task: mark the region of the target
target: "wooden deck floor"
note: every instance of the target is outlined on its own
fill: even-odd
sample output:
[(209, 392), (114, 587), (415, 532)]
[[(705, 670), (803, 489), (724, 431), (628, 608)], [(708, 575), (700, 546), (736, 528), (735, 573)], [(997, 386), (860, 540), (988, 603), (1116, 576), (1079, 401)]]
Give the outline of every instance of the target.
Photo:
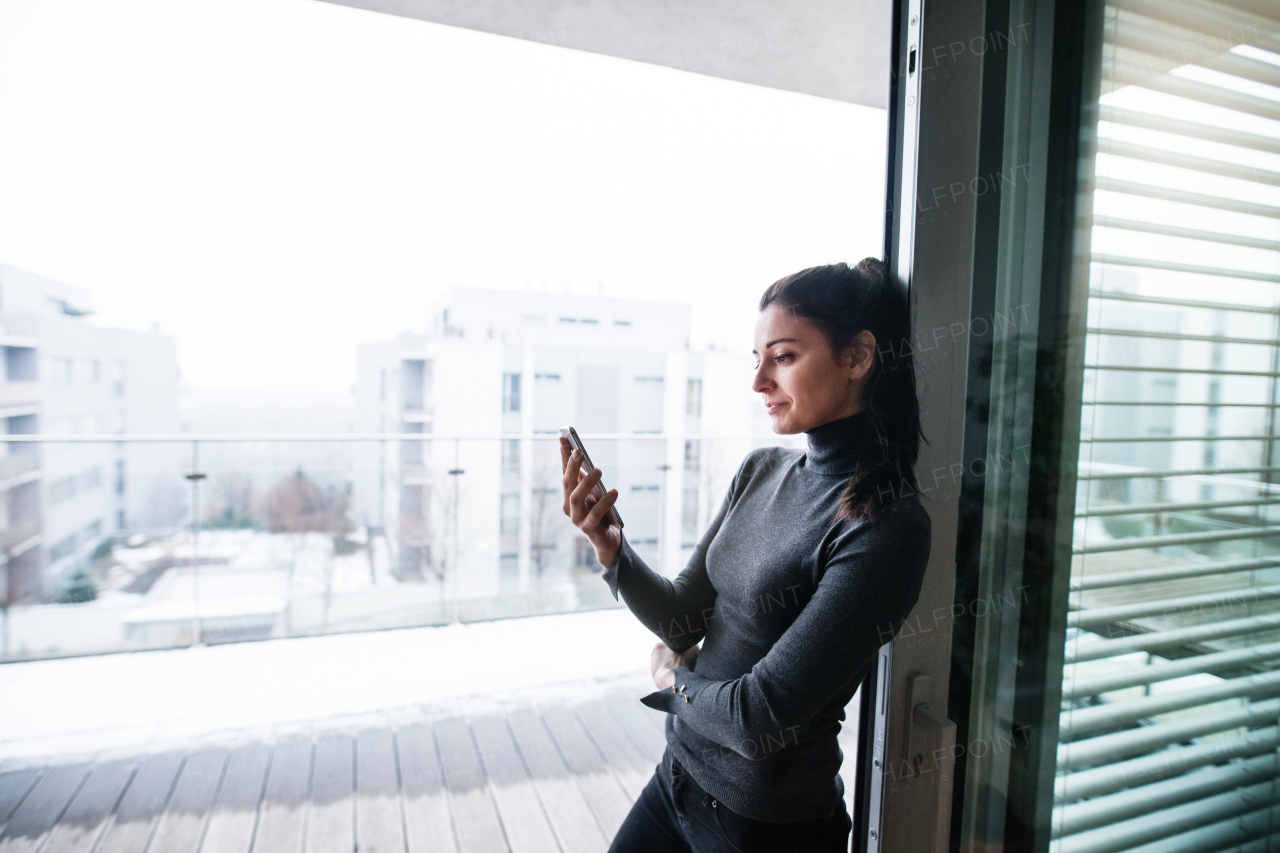
[[(0, 771), (0, 853), (329, 853), (441, 853), (522, 853), (604, 851), (664, 752), (663, 714), (644, 707), (633, 693), (613, 693), (571, 706), (515, 709), (473, 716), (426, 719), (396, 728), (330, 729), (229, 746), (201, 746), (128, 758)], [(842, 731), (841, 745), (851, 760), (852, 738)]]

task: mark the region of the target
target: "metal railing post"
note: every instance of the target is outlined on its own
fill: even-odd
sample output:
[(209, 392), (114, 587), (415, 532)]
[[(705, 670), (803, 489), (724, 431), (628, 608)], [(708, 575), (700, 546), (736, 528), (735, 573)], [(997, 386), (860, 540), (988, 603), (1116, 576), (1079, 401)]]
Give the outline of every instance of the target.
[(454, 437), (455, 453), (454, 467), (447, 472), (453, 477), (454, 490), (453, 507), (453, 573), (453, 592), (450, 603), (451, 621), (455, 623), (460, 622), (458, 602), (460, 577), (459, 572), (460, 567), (459, 552), (459, 502), (460, 498), (459, 477), (465, 472), (460, 466), (460, 438)]
[(191, 648), (202, 645), (202, 632), (199, 614), (199, 562), (198, 541), (200, 526), (199, 491), (199, 481), (205, 478), (205, 474), (199, 471), (198, 441), (192, 440), (192, 454), (191, 471), (186, 478), (191, 482), (192, 490), (192, 557), (193, 603)]

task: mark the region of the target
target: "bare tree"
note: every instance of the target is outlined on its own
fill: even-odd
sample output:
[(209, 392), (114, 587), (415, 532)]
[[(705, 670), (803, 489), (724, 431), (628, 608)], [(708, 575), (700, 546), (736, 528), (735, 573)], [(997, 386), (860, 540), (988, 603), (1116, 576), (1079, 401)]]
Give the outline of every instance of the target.
[[(402, 487), (398, 530), (401, 548), (412, 548), (418, 553), (416, 576), (425, 579), (429, 573), (436, 576), (442, 586), (441, 597), (443, 601), (444, 564), (438, 560), (440, 539), (431, 511), (433, 491), (429, 482)], [(404, 569), (402, 564), (396, 567), (396, 576), (404, 580)], [(412, 500), (406, 501), (406, 496)]]
[[(403, 489), (400, 516), (400, 539), (402, 546), (416, 549), (418, 556), (418, 573), (421, 578), (433, 578), (438, 583), (442, 605), (446, 600), (448, 579), (457, 579), (457, 569), (463, 557), (470, 552), (465, 538), (459, 535), (457, 528), (462, 522), (462, 511), (467, 502), (468, 488), (463, 474), (443, 475), (431, 465), (425, 465), (421, 483)], [(407, 504), (404, 500), (405, 495), (413, 495), (413, 500)]]
[(346, 516), (347, 505), (346, 496), (330, 488), (327, 492), (323, 491), (299, 469), (294, 475), (279, 479), (269, 490), (266, 501), (266, 512), (269, 531), (277, 532), (299, 533), (304, 532), (345, 532), (351, 528)]
[(202, 523), (209, 527), (247, 527), (261, 520), (253, 518), (253, 480), (247, 473), (236, 471), (223, 471), (209, 478), (207, 492), (202, 495), (203, 514)]
[(554, 460), (550, 452), (538, 452), (535, 445), (530, 507), (530, 556), (539, 588), (545, 571), (549, 565), (565, 520), (563, 509), (562, 469), (559, 460), (559, 444), (548, 445), (555, 449)]

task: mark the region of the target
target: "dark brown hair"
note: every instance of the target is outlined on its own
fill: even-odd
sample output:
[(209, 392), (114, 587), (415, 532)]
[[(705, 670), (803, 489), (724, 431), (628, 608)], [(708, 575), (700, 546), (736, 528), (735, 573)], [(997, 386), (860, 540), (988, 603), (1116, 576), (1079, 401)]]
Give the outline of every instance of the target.
[(760, 298), (760, 311), (772, 304), (810, 321), (821, 331), (835, 355), (854, 344), (857, 334), (869, 330), (877, 343), (864, 388), (864, 407), (876, 436), (872, 451), (865, 455), (843, 491), (833, 523), (844, 518), (852, 520), (874, 516), (896, 499), (919, 491), (914, 469), (923, 435), (921, 426), (910, 337), (910, 312), (906, 290), (889, 275), (883, 262), (869, 256), (852, 268), (843, 262), (801, 270), (772, 284)]

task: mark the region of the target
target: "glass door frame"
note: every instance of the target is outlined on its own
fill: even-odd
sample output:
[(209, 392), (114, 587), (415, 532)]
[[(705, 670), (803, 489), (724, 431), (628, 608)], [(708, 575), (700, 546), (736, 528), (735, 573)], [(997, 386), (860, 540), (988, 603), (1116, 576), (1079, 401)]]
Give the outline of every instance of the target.
[[(917, 467), (923, 501), (933, 521), (933, 550), (921, 600), (863, 688), (853, 850), (1048, 849), (1056, 754), (1078, 448), (1086, 288), (1072, 277), (1088, 274), (1088, 221), (1077, 218), (1079, 164), (1092, 156), (1090, 104), (1097, 101), (1102, 4), (1094, 0), (960, 0), (947, 4), (896, 0), (893, 87), (890, 100), (885, 255), (910, 293), (925, 434), (928, 438)], [(946, 749), (946, 725), (953, 723), (954, 746)], [(918, 77), (908, 79), (913, 46)]]

